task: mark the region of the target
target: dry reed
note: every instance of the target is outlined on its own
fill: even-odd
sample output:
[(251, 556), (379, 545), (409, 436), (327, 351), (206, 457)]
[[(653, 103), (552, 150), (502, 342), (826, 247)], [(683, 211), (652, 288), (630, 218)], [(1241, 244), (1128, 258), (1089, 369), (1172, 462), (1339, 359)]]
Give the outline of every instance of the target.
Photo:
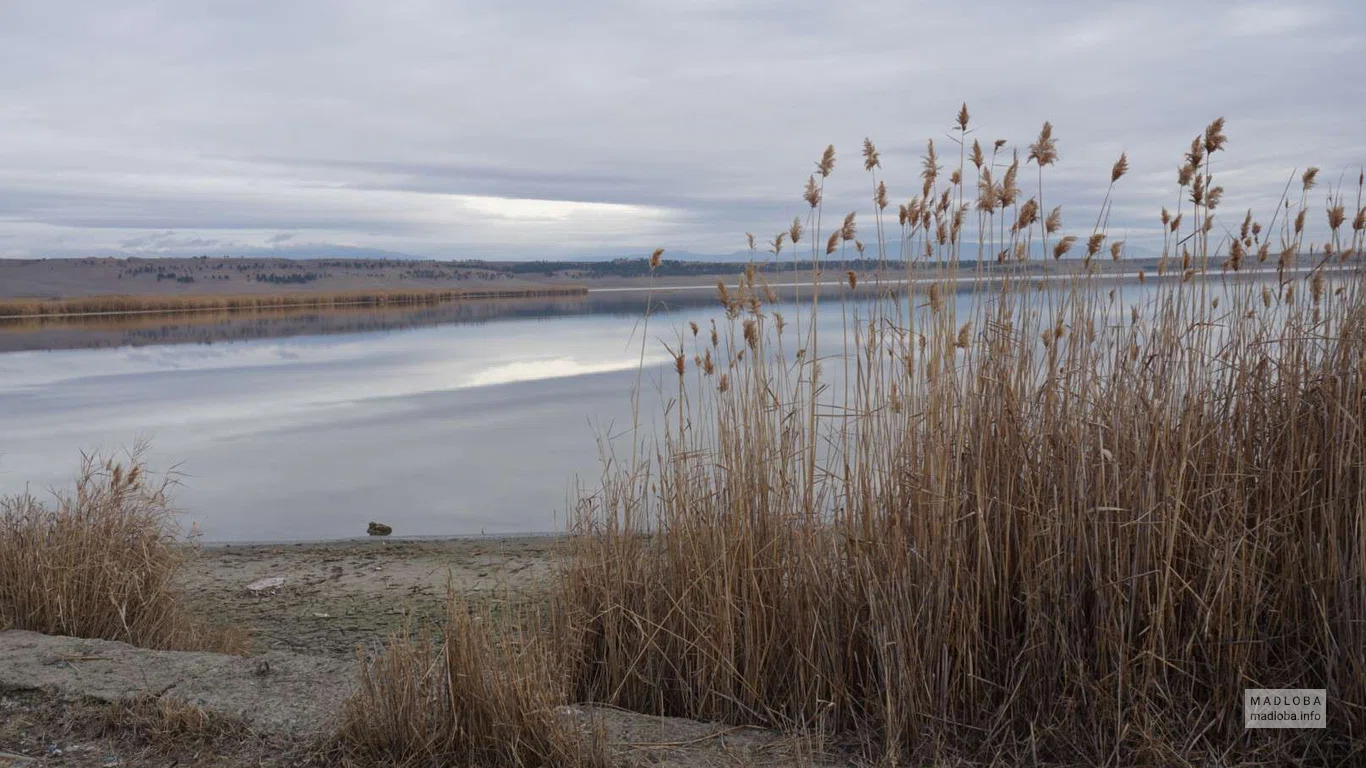
[(148, 744), (162, 750), (167, 750), (191, 746), (212, 747), (227, 742), (241, 742), (253, 739), (254, 735), (246, 724), (230, 716), (209, 712), (196, 705), (172, 698), (161, 698), (149, 694), (139, 697), (110, 703), (103, 714), (103, 729), (106, 733)]
[(345, 755), (381, 764), (408, 766), (470, 765), (513, 768), (596, 766), (607, 764), (600, 733), (577, 721), (567, 708), (566, 688), (540, 638), (494, 632), (492, 618), (485, 610), (473, 616), (467, 605), (453, 599), (439, 638), (428, 628), (418, 633), (400, 633), (391, 638), (383, 652), (364, 666), (360, 688), (345, 704), (339, 742)]
[(600, 731), (577, 718), (568, 706), (567, 688), (553, 657), (544, 647), (544, 639), (519, 630), (496, 630), (488, 608), (472, 609), (453, 595), (439, 635), (428, 626), (415, 633), (396, 633), (378, 656), (366, 661), (359, 689), (344, 705), (339, 740), (344, 755), (384, 765), (487, 765), (491, 767), (591, 767), (608, 764)]
[[(578, 698), (655, 714), (851, 734), (871, 744), (890, 763), (946, 757), (1103, 765), (1280, 762), (1344, 764), (1366, 758), (1366, 304), (1360, 270), (1337, 274), (1336, 285), (1295, 302), (1293, 273), (1267, 284), (1217, 266), (1216, 254), (1229, 253), (1212, 222), (1221, 195), (1208, 158), (1226, 145), (1221, 119), (1196, 137), (1181, 173), (1177, 213), (1163, 215), (1166, 259), (1181, 259), (1180, 280), (1150, 282), (1132, 307), (1086, 270), (1041, 296), (1023, 270), (1042, 254), (1060, 259), (1080, 239), (1094, 255), (1105, 240), (1110, 191), (1093, 230), (1062, 236), (1059, 209), (1018, 226), (1022, 205), (1042, 211), (1043, 172), (1059, 158), (1050, 123), (1028, 149), (1041, 177), (1038, 197), (1021, 200), (1015, 158), (999, 183), (979, 146), (969, 156), (985, 202), (975, 203), (984, 258), (1013, 254), (1020, 276), (960, 303), (910, 285), (887, 293), (870, 317), (847, 308), (846, 353), (816, 355), (816, 282), (806, 334), (784, 335), (747, 284), (725, 301), (731, 329), (693, 340), (703, 364), (682, 370), (653, 456), (633, 463), (608, 462), (601, 488), (580, 500), (554, 630)], [(900, 252), (941, 265), (945, 289), (964, 263), (952, 223), (968, 210), (929, 143), (920, 188), (901, 216)], [(1327, 730), (1244, 731), (1241, 692), (1250, 687), (1327, 688)], [(1286, 263), (1304, 250), (1304, 210), (1291, 201), (1265, 231), (1249, 218), (1246, 251), (1279, 236)], [(821, 232), (821, 189), (813, 176), (806, 189), (813, 273), (845, 232)], [(1358, 229), (1332, 253), (1359, 256), (1365, 235)], [(1107, 174), (1111, 192), (1129, 167), (1123, 156)], [(822, 182), (835, 165), (829, 149), (817, 165)]]
[(73, 493), (57, 492), (50, 504), (28, 495), (0, 499), (0, 623), (48, 634), (115, 640), (154, 649), (243, 652), (248, 640), (242, 631), (207, 627), (186, 614), (174, 583), (185, 556), (185, 543), (177, 534), (176, 514), (167, 497), (167, 480), (153, 481), (134, 450), (127, 465), (94, 456), (86, 456)]
[(300, 308), (321, 309), (352, 306), (382, 306), (427, 305), (464, 300), (586, 295), (587, 289), (581, 286), (545, 286), (532, 288), (434, 289), (424, 290), (382, 290), (339, 292), (301, 292), (221, 295), (199, 294), (169, 295), (107, 295), (58, 299), (0, 299), (0, 317), (37, 317), (106, 314), (164, 313), (207, 311), (247, 312), (266, 309), (287, 309)]

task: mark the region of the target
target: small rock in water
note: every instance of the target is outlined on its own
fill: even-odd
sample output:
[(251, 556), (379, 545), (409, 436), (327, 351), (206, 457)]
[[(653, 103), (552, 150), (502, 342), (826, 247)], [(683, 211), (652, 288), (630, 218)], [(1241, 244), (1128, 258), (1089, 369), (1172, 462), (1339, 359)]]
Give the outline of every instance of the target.
[(392, 526), (370, 521), (367, 533), (372, 536), (389, 536), (392, 532)]

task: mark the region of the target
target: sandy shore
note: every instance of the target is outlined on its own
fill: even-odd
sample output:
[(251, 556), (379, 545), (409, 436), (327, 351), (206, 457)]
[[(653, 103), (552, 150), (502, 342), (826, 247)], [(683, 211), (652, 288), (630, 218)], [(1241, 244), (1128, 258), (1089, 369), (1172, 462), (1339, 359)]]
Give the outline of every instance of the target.
[[(447, 585), (471, 601), (543, 601), (564, 539), (543, 537), (436, 540), (363, 540), (299, 544), (213, 546), (196, 552), (179, 579), (190, 608), (205, 619), (248, 629), (255, 643), (248, 658), (192, 653), (148, 651), (116, 643), (12, 632), (0, 636), (0, 767), (107, 768), (136, 765), (217, 768), (336, 766), (324, 744), (336, 708), (358, 678), (356, 648), (376, 648), (388, 635), (444, 612)], [(610, 757), (624, 768), (699, 768), (851, 765), (847, 753), (822, 751), (807, 737), (751, 728), (651, 716), (575, 703), (561, 714), (603, 732)], [(156, 735), (161, 716), (146, 710), (143, 688), (205, 709), (211, 727), (202, 732)], [(245, 588), (255, 580), (282, 577), (284, 585), (257, 593)]]
[[(358, 647), (374, 647), (390, 634), (444, 613), (448, 583), (455, 592), (474, 602), (542, 601), (561, 539), (545, 536), (537, 537), (424, 540), (377, 539), (303, 544), (207, 546), (190, 559), (180, 580), (191, 611), (213, 622), (244, 628), (253, 636), (253, 652), (281, 650), (353, 659)], [(282, 587), (254, 592), (245, 588), (254, 581), (274, 577), (284, 578)]]

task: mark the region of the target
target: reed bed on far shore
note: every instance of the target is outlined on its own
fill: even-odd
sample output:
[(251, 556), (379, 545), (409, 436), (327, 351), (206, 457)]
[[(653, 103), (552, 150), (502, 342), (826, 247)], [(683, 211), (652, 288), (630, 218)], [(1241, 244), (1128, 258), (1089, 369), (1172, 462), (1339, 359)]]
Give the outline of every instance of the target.
[(139, 314), (211, 311), (242, 312), (276, 309), (323, 309), (336, 307), (426, 305), (473, 299), (504, 299), (585, 295), (588, 291), (582, 285), (454, 289), (403, 289), (333, 292), (291, 292), (255, 294), (107, 295), (58, 299), (0, 299), (0, 319), (94, 315)]
[[(1329, 189), (1324, 242), (1306, 242), (1317, 168), (1303, 172), (1269, 219), (1239, 212), (1225, 222), (1211, 158), (1226, 147), (1222, 119), (1198, 133), (1180, 164), (1172, 210), (1162, 209), (1163, 259), (1143, 299), (1130, 305), (1086, 268), (1065, 284), (1042, 292), (1025, 272), (964, 304), (951, 297), (948, 282), (986, 262), (1026, 265), (1036, 259), (1122, 260), (1126, 249), (1107, 232), (1108, 212), (1129, 165), (1122, 155), (1109, 170), (1106, 202), (1066, 230), (1061, 209), (1046, 206), (1044, 181), (1060, 151), (1050, 123), (1022, 150), (974, 141), (964, 106), (949, 167), (930, 141), (916, 190), (893, 222), (878, 151), (867, 141), (863, 156), (871, 193), (870, 247), (860, 241), (856, 215), (824, 217), (823, 189), (836, 158), (828, 148), (803, 193), (810, 209), (770, 242), (772, 256), (804, 269), (854, 249), (936, 266), (945, 283), (892, 289), (872, 313), (815, 284), (805, 296), (811, 317), (782, 317), (764, 305), (772, 297), (754, 270), (739, 291), (718, 286), (727, 322), (677, 331), (661, 435), (633, 435), (629, 455), (610, 453), (601, 487), (581, 498), (554, 616), (556, 643), (574, 698), (642, 712), (835, 734), (889, 764), (989, 763), (1119, 765), (1347, 764), (1366, 760), (1366, 287), (1360, 270), (1326, 278), (1321, 268), (1360, 257), (1366, 237), (1360, 190)], [(1326, 688), (1328, 724), (1324, 730), (1244, 730), (1244, 688)], [(844, 314), (845, 338), (817, 338), (818, 311)], [(1282, 269), (1279, 281), (1244, 280), (1247, 265)]]

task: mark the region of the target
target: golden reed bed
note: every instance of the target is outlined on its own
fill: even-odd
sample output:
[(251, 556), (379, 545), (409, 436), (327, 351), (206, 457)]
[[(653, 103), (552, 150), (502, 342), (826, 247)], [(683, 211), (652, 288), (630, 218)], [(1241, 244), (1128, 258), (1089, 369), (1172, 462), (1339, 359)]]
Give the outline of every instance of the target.
[(12, 317), (19, 318), (120, 314), (225, 311), (233, 312), (293, 308), (324, 308), (354, 306), (389, 306), (435, 304), (461, 300), (585, 295), (588, 291), (581, 285), (499, 288), (353, 291), (320, 293), (302, 292), (260, 294), (139, 296), (111, 295), (58, 299), (0, 299), (0, 318)]

